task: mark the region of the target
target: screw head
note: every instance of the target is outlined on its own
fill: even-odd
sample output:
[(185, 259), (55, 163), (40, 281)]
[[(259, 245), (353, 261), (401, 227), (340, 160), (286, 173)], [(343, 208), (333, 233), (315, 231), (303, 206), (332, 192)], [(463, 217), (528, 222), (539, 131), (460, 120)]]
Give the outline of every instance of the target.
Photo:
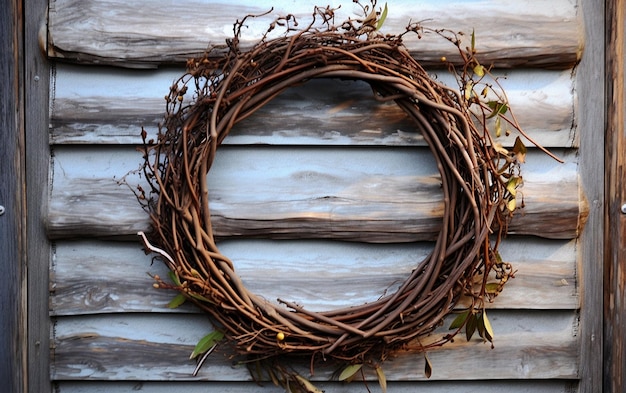
[(5, 207), (1, 205), (0, 206), (0, 216), (4, 214), (5, 212)]
[(626, 214), (626, 203), (624, 203), (621, 207), (621, 212), (624, 214)]

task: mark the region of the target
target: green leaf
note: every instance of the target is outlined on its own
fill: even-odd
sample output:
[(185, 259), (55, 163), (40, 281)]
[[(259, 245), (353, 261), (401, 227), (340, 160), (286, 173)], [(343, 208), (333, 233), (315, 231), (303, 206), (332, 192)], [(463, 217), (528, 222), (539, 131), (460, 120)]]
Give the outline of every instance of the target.
[(465, 322), (466, 321), (470, 311), (469, 309), (459, 314), (452, 322), (449, 327), (449, 330), (461, 328)]
[(387, 3), (385, 3), (385, 5), (381, 15), (377, 22), (376, 29), (376, 30), (380, 30), (382, 27), (387, 17), (388, 11)]
[(174, 297), (167, 305), (168, 308), (173, 309), (177, 308), (183, 304), (186, 300), (186, 297), (181, 293), (180, 293)]
[(310, 381), (303, 377), (299, 375), (294, 376), (300, 384), (304, 386), (308, 393), (324, 393), (324, 392), (313, 385)]
[(190, 359), (192, 359), (203, 353), (207, 352), (213, 347), (221, 340), (223, 339), (224, 335), (221, 331), (213, 331), (202, 338), (196, 345), (191, 355), (190, 354)]
[(380, 365), (377, 365), (375, 369), (378, 378), (379, 384), (383, 393), (387, 393), (387, 382), (386, 377), (382, 368)]
[(181, 285), (180, 281), (178, 277), (173, 271), (169, 271), (168, 274), (169, 277), (172, 282), (177, 286), (181, 286)]
[(487, 102), (488, 107), (493, 111), (487, 117), (487, 120), (488, 119), (492, 118), (498, 115), (503, 115), (508, 111), (508, 107), (507, 104), (497, 101), (491, 101)]
[(362, 367), (362, 364), (351, 364), (346, 367), (343, 370), (339, 376), (339, 381), (344, 381), (349, 379), (355, 375)]
[(432, 375), (432, 369), (433, 371), (432, 365), (426, 353), (424, 353), (425, 365), (424, 374), (427, 379), (429, 379)]
[(468, 317), (465, 328), (466, 332), (466, 340), (469, 341), (475, 332), (477, 327), (477, 320), (476, 315), (472, 314), (471, 313)]
[(216, 303), (207, 298), (201, 295), (191, 292), (189, 292), (189, 296), (197, 300), (199, 300), (210, 304), (214, 304)]
[(498, 283), (487, 283), (485, 286), (485, 291), (489, 294), (496, 294), (499, 292), (500, 288), (500, 284)]

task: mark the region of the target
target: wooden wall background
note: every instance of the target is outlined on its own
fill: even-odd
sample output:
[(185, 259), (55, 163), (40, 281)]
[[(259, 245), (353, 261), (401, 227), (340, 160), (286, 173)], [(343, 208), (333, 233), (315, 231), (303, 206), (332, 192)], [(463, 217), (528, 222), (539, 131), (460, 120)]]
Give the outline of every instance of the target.
[[(51, 182), (47, 220), (48, 235), (54, 244), (50, 276), (50, 312), (53, 319), (51, 376), (59, 392), (205, 390), (207, 386), (223, 391), (273, 391), (250, 382), (248, 371), (214, 355), (195, 378), (191, 375), (195, 364), (187, 359), (194, 345), (211, 328), (205, 317), (189, 306), (171, 311), (165, 306), (174, 294), (153, 289), (147, 273), (165, 275), (164, 268), (143, 254), (135, 232), (147, 229), (147, 218), (121, 179), (141, 164), (141, 155), (135, 150), (142, 125), (153, 136), (165, 107), (163, 98), (187, 57), (202, 52), (209, 43), (220, 44), (232, 33), (233, 20), (275, 7), (273, 14), (295, 13), (305, 22), (315, 2), (277, 1), (251, 5), (244, 1), (157, 0), (148, 4), (110, 0), (50, 1), (47, 37), (42, 44), (54, 62), (50, 103)], [(247, 285), (270, 299), (284, 296), (318, 309), (370, 301), (393, 287), (428, 251), (441, 214), (436, 171), (427, 147), (395, 106), (374, 104), (362, 83), (317, 80), (285, 92), (226, 138), (211, 172), (211, 205), (223, 252), (232, 259)], [(391, 391), (509, 391), (565, 392), (575, 388), (580, 375), (581, 347), (578, 327), (581, 296), (579, 236), (589, 210), (580, 182), (578, 114), (575, 67), (583, 52), (583, 24), (576, 1), (495, 1), (445, 3), (391, 0), (384, 32), (401, 32), (409, 20), (425, 20), (428, 25), (469, 32), (474, 28), (484, 64), (494, 63), (502, 77), (512, 105), (527, 132), (566, 161), (562, 165), (532, 148), (524, 168), (524, 209), (518, 212), (501, 252), (519, 271), (489, 309), (495, 333), (495, 350), (478, 340), (458, 340), (428, 355), (435, 369), (428, 383), (424, 383), (422, 356), (406, 355), (384, 365)], [(454, 47), (428, 35), (421, 40), (408, 40), (409, 49), (442, 79), (454, 82), (436, 67), (441, 56), (454, 57)], [(328, 391), (363, 391), (362, 384), (318, 383)], [(258, 37), (271, 18), (252, 20), (244, 38)], [(338, 19), (355, 9), (350, 1), (344, 1)], [(332, 370), (320, 370), (313, 379), (327, 381)], [(128, 176), (130, 184), (141, 180)]]

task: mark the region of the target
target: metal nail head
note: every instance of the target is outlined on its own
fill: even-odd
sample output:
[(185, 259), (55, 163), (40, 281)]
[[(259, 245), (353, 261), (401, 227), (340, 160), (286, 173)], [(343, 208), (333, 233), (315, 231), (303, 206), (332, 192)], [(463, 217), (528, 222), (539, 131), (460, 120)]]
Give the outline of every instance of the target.
[(621, 212), (624, 214), (626, 214), (626, 203), (624, 203), (621, 207)]

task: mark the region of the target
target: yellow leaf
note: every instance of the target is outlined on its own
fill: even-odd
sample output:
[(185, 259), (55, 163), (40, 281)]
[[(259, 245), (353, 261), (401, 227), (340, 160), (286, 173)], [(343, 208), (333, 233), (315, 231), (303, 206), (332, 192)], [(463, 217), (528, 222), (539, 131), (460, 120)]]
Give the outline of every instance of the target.
[(497, 142), (492, 145), (495, 151), (503, 155), (508, 155), (509, 151), (507, 149), (503, 147), (501, 143), (497, 143)]
[(527, 151), (527, 149), (519, 137), (516, 137), (515, 143), (514, 144), (513, 151), (515, 154), (518, 161), (518, 162), (523, 163), (525, 162), (525, 158)]
[(501, 123), (501, 119), (500, 117), (496, 117), (495, 122), (495, 133), (496, 137), (500, 137), (502, 132)]
[(377, 365), (375, 369), (378, 378), (379, 384), (383, 393), (387, 393), (387, 384), (386, 377), (382, 368), (380, 365)]
[(473, 69), (474, 74), (475, 74), (479, 77), (483, 77), (485, 74), (485, 69), (483, 65), (477, 64)]
[(465, 86), (464, 96), (465, 100), (469, 100), (472, 96), (473, 92), (473, 83), (470, 81), (469, 80)]
[(506, 185), (506, 188), (509, 193), (514, 197), (515, 197), (517, 192), (517, 188), (521, 183), (521, 178), (516, 176), (512, 176), (508, 181)]
[(489, 341), (491, 342), (494, 336), (493, 330), (491, 325), (489, 319), (487, 318), (486, 311), (483, 310), (482, 314), (482, 318), (485, 330), (485, 338)]
[(516, 209), (516, 200), (517, 199), (513, 198), (507, 202), (507, 209), (512, 212)]

